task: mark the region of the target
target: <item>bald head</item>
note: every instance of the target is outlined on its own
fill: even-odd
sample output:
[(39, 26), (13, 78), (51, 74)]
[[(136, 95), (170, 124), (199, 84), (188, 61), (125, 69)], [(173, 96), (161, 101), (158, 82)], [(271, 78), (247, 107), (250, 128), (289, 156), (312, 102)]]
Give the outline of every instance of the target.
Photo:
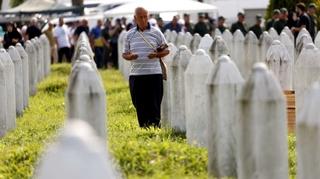
[(139, 28), (139, 29), (143, 31), (144, 30), (148, 27), (148, 11), (142, 7), (138, 7), (135, 9), (135, 13), (134, 18), (136, 23)]

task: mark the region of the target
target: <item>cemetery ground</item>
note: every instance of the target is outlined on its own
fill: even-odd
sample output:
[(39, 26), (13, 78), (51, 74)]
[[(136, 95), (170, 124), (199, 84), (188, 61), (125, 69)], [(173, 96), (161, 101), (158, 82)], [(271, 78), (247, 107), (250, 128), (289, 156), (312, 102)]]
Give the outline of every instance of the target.
[[(114, 161), (119, 167), (125, 178), (207, 178), (207, 150), (189, 145), (186, 141), (185, 135), (176, 133), (168, 129), (140, 129), (136, 118), (134, 108), (131, 102), (130, 95), (127, 82), (123, 78), (117, 70), (103, 70), (100, 71), (107, 95), (107, 111), (108, 119), (107, 124), (109, 152), (114, 156)], [(0, 139), (0, 179), (15, 178), (31, 178), (35, 170), (37, 162), (43, 151), (46, 147), (46, 143), (54, 140), (65, 119), (65, 98), (64, 94), (67, 86), (67, 82), (70, 72), (70, 65), (66, 64), (52, 65), (52, 71), (49, 77), (39, 84), (36, 96), (30, 98), (30, 104), (22, 116), (17, 119), (17, 127)], [(289, 142), (289, 154), (290, 178), (295, 178), (296, 168), (295, 139), (294, 134), (290, 134), (288, 138)]]

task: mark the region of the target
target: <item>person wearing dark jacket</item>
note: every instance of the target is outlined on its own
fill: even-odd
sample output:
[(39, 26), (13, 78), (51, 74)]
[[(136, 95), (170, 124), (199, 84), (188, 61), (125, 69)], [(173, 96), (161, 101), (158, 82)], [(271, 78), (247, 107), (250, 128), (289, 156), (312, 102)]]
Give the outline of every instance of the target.
[(238, 21), (232, 24), (230, 32), (231, 31), (233, 33), (237, 30), (239, 29), (243, 34), (244, 35), (246, 35), (247, 31), (244, 24), (245, 16), (242, 12), (239, 12), (237, 16), (238, 17)]
[(39, 27), (37, 25), (37, 20), (36, 18), (32, 18), (29, 26), (26, 31), (26, 38), (29, 40), (34, 39), (32, 38), (39, 37), (41, 35), (41, 31)]
[(274, 28), (277, 32), (280, 36), (280, 34), (285, 27), (286, 25), (287, 27), (288, 21), (288, 12), (286, 8), (281, 8), (280, 11), (280, 15), (279, 20), (274, 23)]
[(194, 33), (198, 33), (202, 38), (204, 35), (209, 33), (209, 28), (207, 24), (206, 24), (204, 20), (205, 20), (205, 19), (204, 15), (200, 14), (202, 15), (199, 15), (199, 20), (197, 24), (196, 22), (194, 29)]
[(22, 41), (22, 37), (20, 33), (17, 30), (14, 24), (12, 23), (8, 23), (6, 27), (7, 29), (7, 31), (4, 36), (3, 42), (3, 46), (6, 50), (7, 48), (8, 50), (9, 46), (13, 45), (14, 46), (18, 43)]
[(317, 34), (316, 35), (317, 31), (317, 18), (316, 11), (317, 7), (314, 3), (310, 3), (312, 4), (309, 4), (308, 9), (308, 15), (310, 19), (310, 28), (309, 32), (313, 40), (314, 40)]
[(273, 11), (273, 15), (271, 19), (267, 21), (266, 26), (266, 31), (269, 31), (270, 28), (274, 27), (275, 22), (279, 20), (280, 12), (280, 10), (279, 9), (276, 9)]
[(262, 21), (262, 17), (260, 14), (256, 16), (256, 24), (249, 29), (251, 31), (255, 34), (258, 39), (259, 39), (261, 35), (263, 32), (261, 26)]

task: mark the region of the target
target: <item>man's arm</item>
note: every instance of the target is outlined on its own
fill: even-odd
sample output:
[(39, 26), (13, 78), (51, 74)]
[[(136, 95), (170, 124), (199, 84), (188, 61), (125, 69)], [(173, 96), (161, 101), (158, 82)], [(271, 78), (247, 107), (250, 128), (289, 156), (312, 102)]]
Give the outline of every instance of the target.
[(133, 52), (126, 52), (122, 54), (122, 56), (124, 59), (129, 61), (134, 60), (138, 58), (138, 55), (136, 54), (131, 53)]

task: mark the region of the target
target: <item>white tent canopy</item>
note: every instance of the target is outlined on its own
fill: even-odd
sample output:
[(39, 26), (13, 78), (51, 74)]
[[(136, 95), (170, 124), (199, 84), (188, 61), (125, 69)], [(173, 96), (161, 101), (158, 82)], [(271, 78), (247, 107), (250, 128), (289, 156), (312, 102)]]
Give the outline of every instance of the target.
[(117, 16), (133, 14), (136, 7), (143, 7), (149, 11), (151, 13), (173, 12), (184, 13), (210, 12), (215, 12), (217, 11), (217, 7), (209, 4), (197, 2), (198, 1), (186, 0), (136, 0), (138, 1), (131, 2), (120, 6), (105, 12), (105, 16)]
[(57, 3), (53, 0), (28, 0), (26, 1), (20, 5), (11, 9), (6, 10), (6, 12), (17, 12), (21, 11), (25, 12), (40, 11), (51, 10), (58, 9), (62, 9), (68, 7), (62, 4)]

